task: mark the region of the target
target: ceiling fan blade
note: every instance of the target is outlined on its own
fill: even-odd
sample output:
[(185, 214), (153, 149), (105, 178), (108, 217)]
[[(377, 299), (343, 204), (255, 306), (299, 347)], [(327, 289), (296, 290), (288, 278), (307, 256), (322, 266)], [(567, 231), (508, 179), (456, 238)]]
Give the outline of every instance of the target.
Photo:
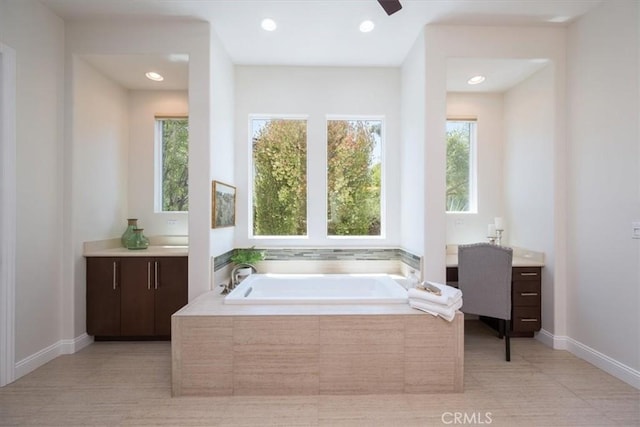
[(389, 16), (403, 8), (401, 4), (399, 0), (378, 0), (378, 1), (385, 11)]

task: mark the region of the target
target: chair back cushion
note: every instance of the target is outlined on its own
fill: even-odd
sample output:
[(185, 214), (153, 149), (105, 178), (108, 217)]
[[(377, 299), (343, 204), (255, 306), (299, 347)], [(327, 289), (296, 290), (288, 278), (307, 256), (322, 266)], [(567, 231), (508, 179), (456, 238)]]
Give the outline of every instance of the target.
[(462, 312), (479, 315), (508, 320), (511, 318), (511, 287), (513, 250), (509, 248), (487, 243), (479, 243), (468, 245), (460, 245), (458, 251), (458, 273), (459, 286), (463, 294), (463, 301)]

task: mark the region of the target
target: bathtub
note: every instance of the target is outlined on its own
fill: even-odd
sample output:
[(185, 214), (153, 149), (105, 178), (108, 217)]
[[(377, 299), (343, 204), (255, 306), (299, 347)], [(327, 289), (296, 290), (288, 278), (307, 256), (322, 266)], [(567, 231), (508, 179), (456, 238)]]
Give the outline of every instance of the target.
[(253, 274), (244, 280), (230, 293), (226, 296), (224, 302), (228, 304), (378, 304), (396, 304), (407, 303), (407, 291), (389, 275), (381, 274), (370, 275), (364, 274)]

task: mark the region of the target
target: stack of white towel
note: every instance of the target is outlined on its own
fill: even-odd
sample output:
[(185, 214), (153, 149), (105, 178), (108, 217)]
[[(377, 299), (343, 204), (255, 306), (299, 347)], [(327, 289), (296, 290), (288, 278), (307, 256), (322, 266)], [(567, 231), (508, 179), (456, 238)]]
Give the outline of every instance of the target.
[(431, 314), (435, 316), (439, 316), (450, 322), (454, 319), (455, 313), (462, 305), (462, 293), (460, 290), (447, 285), (431, 282), (422, 282), (424, 283), (408, 290), (409, 303), (411, 307)]

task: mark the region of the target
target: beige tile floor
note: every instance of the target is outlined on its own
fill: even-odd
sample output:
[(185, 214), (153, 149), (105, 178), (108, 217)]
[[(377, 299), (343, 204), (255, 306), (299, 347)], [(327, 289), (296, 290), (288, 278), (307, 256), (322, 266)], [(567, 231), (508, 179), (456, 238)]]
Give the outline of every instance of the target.
[[(640, 391), (564, 351), (554, 351), (532, 339), (512, 339), (512, 363), (503, 362), (503, 345), (485, 326), (476, 321), (466, 321), (465, 392), (461, 394), (403, 395), (250, 397), (244, 396), (209, 398), (171, 398), (170, 393), (170, 345), (166, 342), (125, 342), (95, 343), (77, 354), (60, 357), (10, 385), (0, 389), (0, 425), (41, 426), (99, 425), (106, 426), (137, 426), (148, 425), (189, 426), (193, 425), (218, 426), (443, 426), (452, 425), (535, 426), (640, 426)], [(425, 360), (424, 369), (430, 368)]]

